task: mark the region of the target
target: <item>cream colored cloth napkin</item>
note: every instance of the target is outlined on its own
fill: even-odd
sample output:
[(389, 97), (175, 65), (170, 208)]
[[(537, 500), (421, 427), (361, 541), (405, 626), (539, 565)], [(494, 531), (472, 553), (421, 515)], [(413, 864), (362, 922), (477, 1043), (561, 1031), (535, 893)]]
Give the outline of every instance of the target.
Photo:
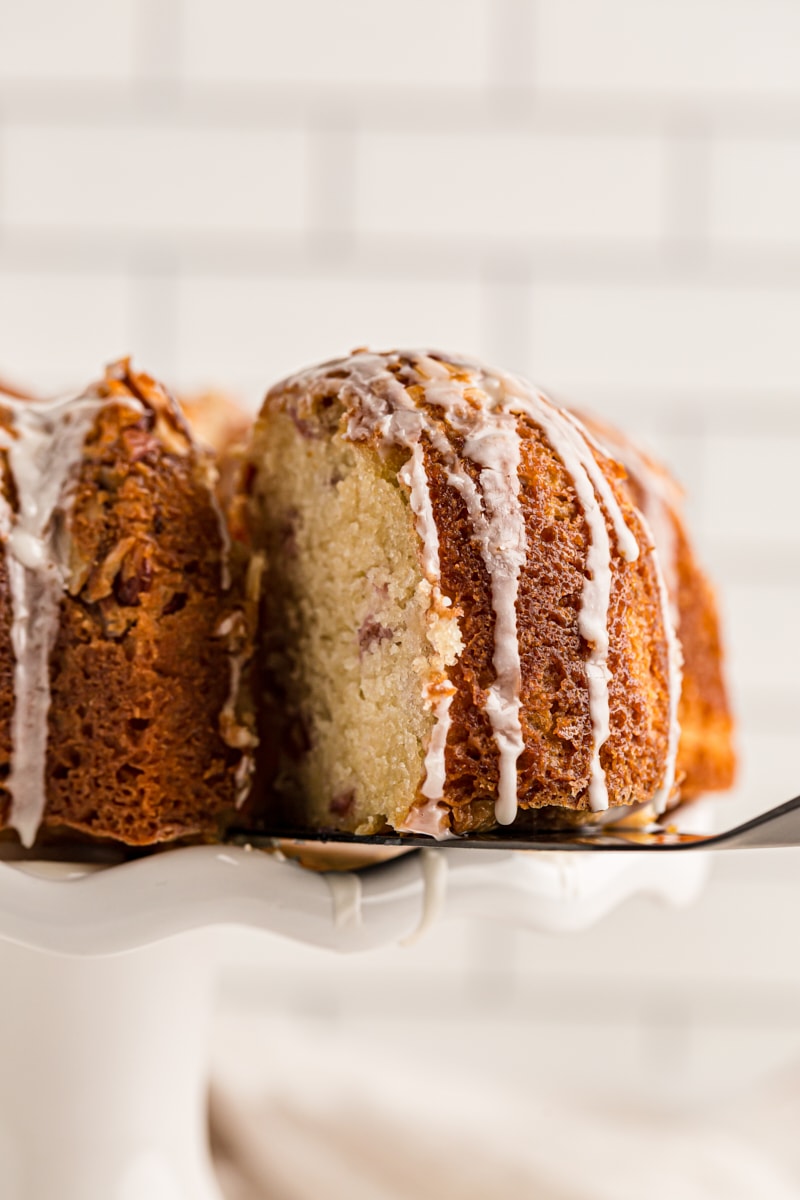
[(489, 1088), (470, 1074), (468, 1053), (463, 1072), (445, 1080), (430, 1078), (424, 1059), (415, 1060), (413, 1044), (381, 1049), (379, 1072), (367, 1047), (332, 1044), (330, 1035), (285, 1027), (262, 1058), (250, 1032), (242, 1031), (239, 1046), (234, 1023), (230, 1023), (212, 1097), (212, 1132), (216, 1160), (227, 1200), (488, 1200), (746, 1200), (796, 1200), (800, 1194), (800, 1153), (795, 1148), (800, 1091), (800, 1071), (743, 1098), (705, 1110), (681, 1113), (627, 1112), (618, 1106), (593, 1109), (577, 1098), (543, 1094), (534, 1081), (524, 1090)]

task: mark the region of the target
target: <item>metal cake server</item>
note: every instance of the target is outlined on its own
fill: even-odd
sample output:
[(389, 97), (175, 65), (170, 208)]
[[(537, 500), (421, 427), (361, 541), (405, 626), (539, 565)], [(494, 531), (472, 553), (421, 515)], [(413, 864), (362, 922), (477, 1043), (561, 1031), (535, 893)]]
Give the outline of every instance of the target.
[[(496, 851), (669, 851), (699, 849), (714, 850), (800, 846), (800, 795), (733, 828), (714, 834), (682, 831), (673, 823), (682, 813), (676, 808), (659, 824), (637, 827), (623, 823), (530, 830), (517, 826), (452, 837), (439, 841), (425, 835), (389, 833), (361, 836), (331, 830), (319, 831), (297, 828), (231, 830), (223, 844), (273, 851), (290, 842), (311, 848), (329, 847), (423, 849), (476, 849)], [(48, 861), (86, 863), (100, 867), (117, 865), (136, 859), (161, 855), (180, 847), (176, 842), (136, 848), (110, 843), (56, 840), (27, 850), (11, 839), (0, 841), (0, 862)]]
[(642, 828), (628, 827), (624, 824), (524, 831), (507, 828), (449, 838), (440, 842), (423, 835), (394, 833), (362, 836), (332, 831), (285, 830), (273, 835), (243, 831), (233, 834), (228, 840), (238, 844), (249, 844), (257, 848), (273, 848), (279, 838), (311, 845), (374, 846), (414, 848), (451, 847), (496, 850), (617, 851), (636, 850), (669, 851), (699, 849), (731, 849), (800, 846), (800, 795), (733, 828), (714, 834), (682, 832), (670, 824), (677, 814), (670, 813), (665, 823)]

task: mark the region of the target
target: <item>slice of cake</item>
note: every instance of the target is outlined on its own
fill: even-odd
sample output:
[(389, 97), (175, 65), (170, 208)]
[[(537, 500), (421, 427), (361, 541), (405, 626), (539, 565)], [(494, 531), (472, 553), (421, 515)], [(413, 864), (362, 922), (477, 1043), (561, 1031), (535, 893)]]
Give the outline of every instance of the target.
[(237, 687), (251, 632), (239, 561), (232, 559), (227, 532), (214, 492), (215, 474), (211, 457), (198, 448), (175, 402), (161, 386), (123, 361), (109, 368), (104, 379), (79, 396), (51, 401), (31, 401), (0, 395), (1, 531), (5, 552), (0, 562), (0, 791), (3, 823), (30, 846), (41, 831), (70, 830), (138, 845), (184, 836), (217, 837), (247, 793), (254, 740), (253, 718)]
[(361, 353), (297, 374), (269, 392), (248, 450), (242, 501), (250, 544), (267, 558), (261, 661), (265, 672), (264, 771), (277, 796), (273, 818), (294, 825), (368, 833), (391, 828), (441, 836), (509, 824), (547, 809), (587, 816), (647, 803), (660, 812), (675, 798), (682, 665), (667, 587), (649, 529), (632, 501), (624, 470), (573, 417), (517, 378), (453, 356), (421, 352)]

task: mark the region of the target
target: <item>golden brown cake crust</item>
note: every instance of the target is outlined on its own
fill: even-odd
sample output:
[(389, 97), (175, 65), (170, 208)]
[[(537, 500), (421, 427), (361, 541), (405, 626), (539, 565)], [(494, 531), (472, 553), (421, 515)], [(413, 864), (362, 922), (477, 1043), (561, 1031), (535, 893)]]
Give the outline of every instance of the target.
[(8, 570), (4, 555), (0, 555), (0, 829), (4, 825), (7, 819), (10, 804), (10, 797), (5, 785), (11, 766), (12, 745), (11, 722), (14, 704), (14, 654), (11, 641), (11, 601)]
[(229, 452), (246, 438), (251, 426), (251, 418), (231, 396), (218, 390), (179, 396), (180, 407), (198, 443), (221, 454)]
[(624, 434), (593, 417), (584, 418), (603, 440), (625, 457), (627, 474), (624, 486), (641, 512), (652, 512), (655, 506), (665, 544), (658, 548), (668, 583), (683, 655), (683, 677), (679, 710), (680, 736), (676, 774), (682, 799), (692, 799), (705, 792), (731, 788), (737, 771), (733, 719), (725, 678), (720, 616), (714, 589), (697, 560), (683, 519), (683, 493), (664, 466), (631, 442)]
[[(517, 609), (522, 678), (522, 720), (525, 748), (518, 762), (518, 801), (521, 809), (548, 806), (588, 809), (586, 790), (591, 752), (592, 732), (585, 672), (586, 649), (577, 628), (588, 532), (564, 468), (535, 425), (521, 421), (523, 502), (529, 557), (521, 575)], [(457, 690), (451, 709), (452, 725), (446, 752), (448, 783), (445, 798), (453, 807), (452, 829), (459, 833), (493, 824), (498, 770), (492, 730), (485, 712), (485, 690), (495, 677), (492, 665), (495, 617), (491, 607), (489, 579), (470, 531), (461, 496), (445, 484), (443, 469), (432, 454), (431, 491), (439, 537), (443, 589), (460, 613), (465, 648), (449, 675)], [(661, 612), (651, 559), (643, 554), (636, 564), (614, 562), (609, 625), (611, 735), (600, 754), (613, 804), (635, 804), (649, 801), (662, 779), (667, 750), (667, 664)], [(634, 511), (617, 490), (626, 520), (646, 545)], [(643, 671), (638, 646), (645, 646), (650, 670)], [(613, 481), (615, 468), (606, 460), (604, 467)]]
[[(587, 645), (577, 629), (590, 532), (569, 475), (534, 419), (519, 414), (516, 425), (521, 441), (521, 502), (528, 548), (516, 605), (521, 667), (521, 719), (524, 748), (517, 761), (519, 808), (555, 807), (589, 810), (587, 787), (593, 736), (586, 671)], [(601, 751), (611, 806), (635, 804), (651, 800), (666, 774), (669, 728), (669, 667), (663, 605), (650, 544), (637, 513), (623, 489), (624, 470), (598, 450), (592, 451), (640, 551), (636, 562), (622, 559), (609, 516), (604, 510), (611, 546), (611, 596), (608, 614), (610, 734)], [(441, 589), (459, 618), (464, 648), (446, 675), (455, 689), (445, 753), (446, 781), (442, 801), (450, 811), (449, 825), (455, 833), (494, 825), (499, 771), (495, 739), (486, 711), (487, 692), (494, 679), (495, 618), (489, 575), (475, 538), (461, 492), (450, 483), (438, 449), (423, 434), (422, 441), (430, 499), (438, 535)], [(360, 422), (358, 403), (347, 383), (347, 365), (335, 362), (272, 389), (263, 409), (256, 437), (268, 438), (273, 416), (288, 414), (302, 439), (339, 439)], [(417, 405), (436, 415), (419, 388), (414, 355), (392, 355), (390, 369), (413, 394)], [(368, 436), (358, 442), (386, 461), (387, 475), (393, 475), (408, 456), (382, 447), (380, 436)], [(257, 501), (251, 505), (251, 536), (257, 540), (271, 520)], [(310, 733), (300, 730), (278, 731), (273, 748), (280, 755), (280, 742), (287, 738), (301, 753)], [(329, 824), (344, 829), (352, 827), (351, 815), (331, 803)], [(455, 376), (465, 370), (464, 364), (436, 356)], [(478, 469), (465, 458), (465, 468), (476, 478)], [(280, 538), (270, 545), (274, 566)], [(295, 796), (295, 812), (302, 812), (302, 797)], [(259, 471), (256, 451), (250, 473)], [(459, 453), (458, 435), (452, 435), (451, 443)]]
[[(214, 497), (212, 464), (195, 446), (173, 400), (161, 387), (123, 362), (109, 369), (105, 379), (88, 393), (105, 401), (88, 432), (66, 519), (69, 538), (69, 574), (61, 606), (60, 625), (51, 660), (44, 827), (67, 828), (136, 845), (191, 835), (216, 837), (235, 811), (247, 737), (237, 738), (235, 721), (228, 726), (229, 746), (220, 732), (220, 719), (230, 694), (232, 637), (243, 608), (239, 586), (222, 591), (226, 546)], [(0, 567), (0, 698), (14, 694), (4, 685), (12, 668), (3, 648), (11, 608)], [(0, 756), (7, 752), (10, 705), (0, 708)]]
[(696, 561), (689, 542), (676, 518), (678, 553), (677, 557), (679, 632), (685, 658), (683, 686), (679, 713), (682, 733), (678, 757), (682, 798), (691, 799), (707, 791), (726, 790), (735, 782), (737, 764), (734, 740), (734, 724), (723, 671), (724, 659), (718, 609), (713, 587)]

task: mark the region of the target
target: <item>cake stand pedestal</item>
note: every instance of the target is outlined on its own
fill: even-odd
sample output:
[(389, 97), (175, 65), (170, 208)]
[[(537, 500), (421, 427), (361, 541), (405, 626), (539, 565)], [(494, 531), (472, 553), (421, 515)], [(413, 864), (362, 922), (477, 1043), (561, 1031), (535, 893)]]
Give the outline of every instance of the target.
[(208, 1151), (206, 1120), (209, 1037), (219, 926), (246, 925), (326, 949), (353, 952), (408, 940), (435, 920), (449, 918), (498, 920), (552, 932), (584, 928), (633, 893), (647, 892), (672, 903), (689, 903), (703, 886), (708, 857), (700, 851), (679, 855), (479, 852), (453, 846), (413, 853), (355, 874), (318, 875), (275, 857), (239, 848), (197, 847), (178, 849), (105, 869), (42, 863), (0, 863), (0, 1175), (2, 1200), (222, 1200)]
[(213, 961), (202, 950), (211, 939), (194, 934), (107, 958), (69, 958), (7, 943), (0, 944), (0, 1179), (0, 1194), (7, 1200), (221, 1200), (211, 1169), (207, 1140), (207, 1066)]

